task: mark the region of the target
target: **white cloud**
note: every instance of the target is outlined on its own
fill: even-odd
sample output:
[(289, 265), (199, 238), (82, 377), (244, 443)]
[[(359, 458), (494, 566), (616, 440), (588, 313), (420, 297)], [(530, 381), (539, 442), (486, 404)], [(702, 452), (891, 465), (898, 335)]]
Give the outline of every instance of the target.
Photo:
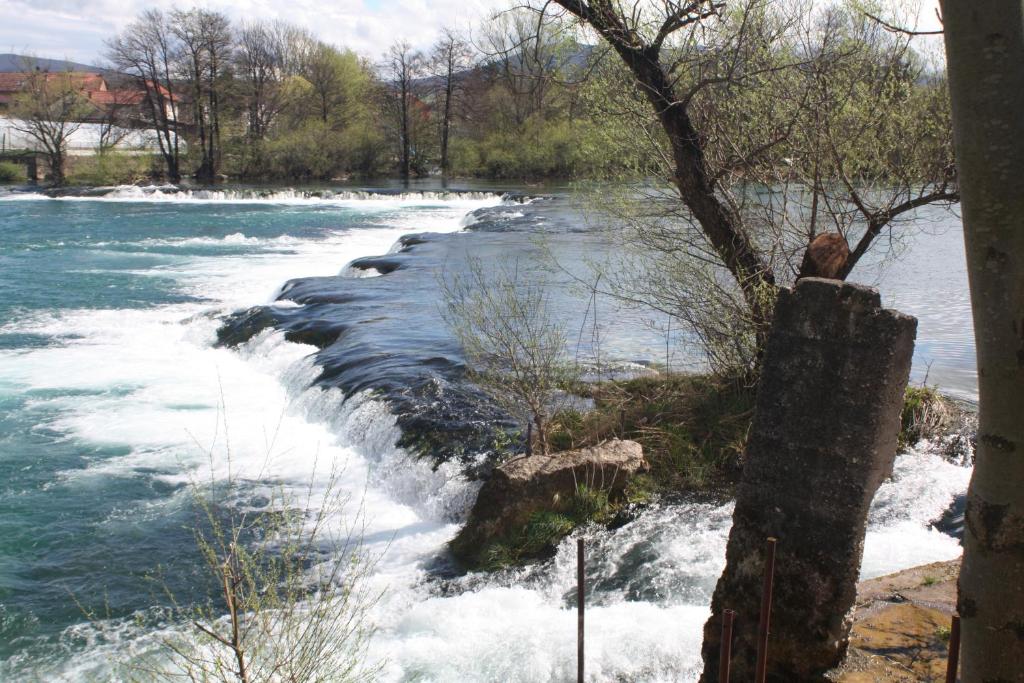
[[(376, 61), (395, 40), (406, 40), (418, 48), (427, 48), (444, 25), (464, 29), (479, 24), (481, 19), (512, 4), (512, 0), (326, 0), (205, 0), (194, 4), (224, 12), (234, 20), (259, 19), (281, 19), (305, 27), (325, 41), (353, 49)], [(0, 52), (28, 53), (43, 57), (63, 58), (90, 63), (100, 61), (104, 48), (104, 40), (119, 31), (142, 10), (152, 7), (166, 9), (191, 6), (193, 2), (176, 2), (172, 0), (0, 0)], [(939, 0), (907, 0), (907, 7), (920, 6), (919, 30), (933, 30), (940, 27), (935, 12)]]
[[(345, 0), (208, 0), (197, 5), (223, 12), (236, 21), (255, 19), (280, 19), (305, 27), (325, 41), (351, 48), (372, 59), (378, 59), (395, 40), (405, 40), (420, 48), (430, 47), (442, 26), (470, 27), (495, 11), (509, 5), (508, 0)], [(104, 48), (103, 41), (123, 28), (142, 10), (157, 7), (167, 10), (191, 5), (171, 0), (0, 0), (0, 52), (28, 53), (43, 57), (63, 58), (90, 63), (100, 61)]]

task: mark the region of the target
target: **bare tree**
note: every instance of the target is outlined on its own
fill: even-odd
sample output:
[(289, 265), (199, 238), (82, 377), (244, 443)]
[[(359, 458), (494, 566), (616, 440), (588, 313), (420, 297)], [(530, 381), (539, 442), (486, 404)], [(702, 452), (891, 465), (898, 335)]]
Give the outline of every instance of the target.
[(419, 77), (422, 66), (422, 55), (405, 42), (398, 42), (391, 47), (386, 57), (386, 67), (390, 82), (388, 86), (390, 107), (397, 122), (399, 149), (399, 169), (401, 177), (407, 181), (410, 177), (414, 151), (412, 141), (414, 123), (412, 119), (417, 99), (415, 93), (415, 80)]
[(168, 179), (172, 182), (180, 182), (179, 101), (176, 95), (175, 64), (177, 46), (167, 18), (160, 10), (151, 9), (143, 12), (116, 37), (107, 42), (107, 56), (116, 68), (134, 79), (136, 87), (144, 93), (144, 113), (156, 134), (159, 150), (164, 160)]
[(68, 139), (81, 125), (81, 121), (91, 110), (81, 91), (81, 84), (71, 72), (52, 73), (36, 69), (26, 70), (19, 95), (15, 99), (11, 112), (13, 116), (11, 127), (32, 138), (45, 153), (50, 167), (50, 176), (53, 184), (59, 186), (65, 184), (65, 167)]
[[(928, 75), (914, 63), (908, 36), (891, 34), (854, 7), (772, 3), (765, 0), (618, 3), (556, 0), (572, 23), (598, 33), (620, 59), (604, 66), (609, 113), (630, 123), (632, 143), (646, 147), (659, 176), (672, 188), (671, 195), (656, 188), (626, 220), (633, 223), (633, 241), (664, 261), (651, 269), (665, 275), (675, 267), (690, 273), (699, 265), (728, 275), (696, 278), (716, 283), (715, 295), (740, 313), (738, 329), (752, 332), (754, 363), (767, 335), (777, 288), (810, 273), (845, 278), (883, 233), (893, 235), (898, 219), (929, 203), (952, 204), (958, 199), (941, 84), (920, 84)], [(821, 273), (817, 249), (807, 249), (831, 241), (825, 255), (833, 264), (832, 272)]]
[(288, 25), (274, 24), (258, 21), (243, 24), (237, 33), (236, 68), (244, 84), (247, 120), (247, 136), (251, 142), (264, 139), (284, 105), (283, 81), (290, 74), (288, 69), (289, 53), (293, 48)]
[(196, 173), (197, 180), (211, 183), (217, 175), (220, 156), (220, 92), (232, 45), (232, 35), (228, 18), (224, 14), (202, 9), (194, 8), (187, 11), (175, 10), (170, 14), (170, 29), (178, 41), (178, 73), (189, 87), (192, 102), (192, 122), (199, 140), (200, 163)]
[(977, 352), (979, 392), (979, 424), (975, 467), (968, 490), (964, 530), (964, 554), (959, 583), (958, 609), (963, 620), (962, 681), (1024, 681), (1024, 474), (1024, 251), (1024, 178), (1018, 170), (1024, 165), (1024, 33), (1020, 19), (1024, 10), (1022, 0), (978, 0), (972, 3), (942, 2), (958, 162), (963, 190), (964, 231)]
[(533, 116), (543, 114), (555, 108), (560, 95), (565, 94), (565, 89), (555, 87), (561, 82), (569, 80), (568, 70), (573, 59), (580, 57), (579, 46), (558, 29), (550, 17), (540, 15), (539, 19), (527, 12), (515, 10), (501, 13), (485, 27), (481, 39), (481, 51), (491, 60), (489, 68), (499, 82), (503, 83), (511, 99), (511, 111), (514, 125), (521, 125)]
[(564, 391), (577, 377), (577, 367), (566, 358), (567, 331), (565, 323), (549, 308), (549, 293), (544, 283), (527, 277), (516, 265), (489, 273), (481, 261), (470, 258), (467, 272), (448, 277), (441, 283), (444, 300), (442, 314), (463, 347), (471, 377), (481, 388), (525, 427), (532, 425), (533, 436), (540, 452), (549, 454), (549, 425)]
[(437, 97), (440, 101), (441, 114), (439, 123), (440, 133), (440, 164), (442, 175), (446, 179), (450, 171), (449, 145), (454, 111), (462, 94), (461, 75), (472, 64), (473, 54), (468, 43), (451, 30), (446, 28), (435, 45), (431, 54), (431, 64), (433, 73), (438, 82)]

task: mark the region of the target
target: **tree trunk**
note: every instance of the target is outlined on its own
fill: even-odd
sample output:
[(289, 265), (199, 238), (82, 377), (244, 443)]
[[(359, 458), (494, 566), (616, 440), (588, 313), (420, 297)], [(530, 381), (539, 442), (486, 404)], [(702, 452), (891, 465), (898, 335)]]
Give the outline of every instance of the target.
[(579, 0), (555, 0), (558, 4), (596, 29), (619, 56), (631, 73), (651, 105), (671, 145), (674, 165), (674, 183), (682, 200), (723, 263), (737, 282), (750, 309), (757, 336), (758, 350), (763, 349), (771, 323), (773, 299), (776, 287), (773, 273), (764, 261), (744, 227), (742, 218), (717, 196), (707, 165), (701, 141), (684, 104), (677, 96), (672, 82), (661, 63), (658, 45), (645, 45), (625, 24), (617, 9), (607, 3), (584, 3)]
[(445, 100), (444, 104), (441, 141), (441, 171), (444, 178), (448, 177), (450, 169), (449, 150), (449, 143), (453, 89), (454, 66), (453, 61), (454, 57), (452, 51), (454, 48), (450, 46), (448, 56), (445, 89)]
[(968, 3), (943, 0), (942, 4), (967, 259), (977, 351), (980, 407), (976, 463), (968, 492), (964, 538), (964, 556), (959, 585), (959, 608), (962, 619), (962, 680), (969, 682), (1024, 681), (1024, 172), (1024, 26), (1023, 0), (974, 0)]
[(64, 154), (62, 150), (58, 150), (49, 152), (50, 173), (52, 185), (58, 187), (63, 186), (66, 181), (64, 170)]
[(409, 115), (409, 100), (407, 74), (403, 71), (400, 96), (401, 95), (400, 109), (401, 121), (401, 140), (402, 146), (401, 155), (400, 170), (401, 176), (404, 180), (408, 180), (410, 176), (410, 164)]

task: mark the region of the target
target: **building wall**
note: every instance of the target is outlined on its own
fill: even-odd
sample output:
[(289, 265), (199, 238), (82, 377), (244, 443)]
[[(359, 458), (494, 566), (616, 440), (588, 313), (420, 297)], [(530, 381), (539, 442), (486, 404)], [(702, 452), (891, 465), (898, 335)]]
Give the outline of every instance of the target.
[[(68, 137), (68, 155), (85, 156), (97, 153), (99, 146), (102, 127), (100, 124), (86, 123), (81, 125)], [(41, 145), (30, 136), (14, 128), (12, 119), (0, 114), (0, 150), (23, 149), (42, 150)], [(146, 130), (130, 129), (125, 132), (125, 137), (113, 148), (119, 151), (142, 153), (158, 153), (159, 149), (154, 130)], [(184, 141), (180, 142), (184, 147)]]

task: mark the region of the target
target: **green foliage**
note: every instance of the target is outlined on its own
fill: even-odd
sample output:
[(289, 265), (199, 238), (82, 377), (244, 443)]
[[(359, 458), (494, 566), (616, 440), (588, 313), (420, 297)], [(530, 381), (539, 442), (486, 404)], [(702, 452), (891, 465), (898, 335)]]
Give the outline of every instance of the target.
[(562, 540), (577, 528), (590, 523), (606, 524), (621, 506), (610, 501), (607, 490), (580, 484), (573, 495), (567, 502), (555, 503), (551, 509), (544, 509), (533, 512), (524, 526), (508, 536), (492, 542), (481, 554), (481, 567), (490, 572), (550, 554)]
[(607, 489), (593, 488), (581, 483), (577, 488), (572, 500), (571, 510), (572, 520), (577, 524), (583, 524), (589, 522), (605, 522), (610, 516), (612, 509)]
[(331, 124), (312, 119), (275, 137), (262, 142), (248, 150), (250, 156), (244, 159), (245, 167), (242, 171), (247, 177), (329, 180), (336, 177), (353, 174), (370, 175), (381, 170), (384, 159), (384, 140), (379, 131), (360, 122), (336, 131)]
[(602, 144), (599, 125), (587, 119), (573, 120), (561, 116), (550, 118), (535, 115), (521, 125), (508, 128), (489, 129), (480, 137), (454, 139), (451, 144), (452, 168), (457, 175), (497, 178), (538, 178), (593, 177), (610, 175), (624, 167), (623, 158)]
[(532, 515), (523, 533), (521, 544), (517, 549), (519, 556), (535, 556), (556, 546), (558, 542), (572, 531), (575, 525), (574, 520), (562, 514), (551, 511), (538, 511)]
[(25, 167), (16, 163), (4, 161), (0, 163), (0, 182), (7, 183), (24, 182), (27, 177)]
[(156, 159), (150, 155), (137, 155), (112, 152), (85, 157), (75, 157), (70, 163), (69, 181), (74, 184), (85, 185), (112, 185), (137, 183), (151, 178), (154, 174), (154, 163)]
[(602, 383), (593, 388), (594, 410), (582, 415), (560, 414), (554, 423), (553, 441), (579, 447), (598, 443), (609, 438), (633, 439), (642, 444), (647, 461), (651, 464), (651, 474), (634, 480), (626, 496), (632, 501), (650, 500), (660, 490), (711, 490), (728, 489), (736, 483), (754, 405), (754, 392), (748, 385), (716, 377), (673, 374)]

